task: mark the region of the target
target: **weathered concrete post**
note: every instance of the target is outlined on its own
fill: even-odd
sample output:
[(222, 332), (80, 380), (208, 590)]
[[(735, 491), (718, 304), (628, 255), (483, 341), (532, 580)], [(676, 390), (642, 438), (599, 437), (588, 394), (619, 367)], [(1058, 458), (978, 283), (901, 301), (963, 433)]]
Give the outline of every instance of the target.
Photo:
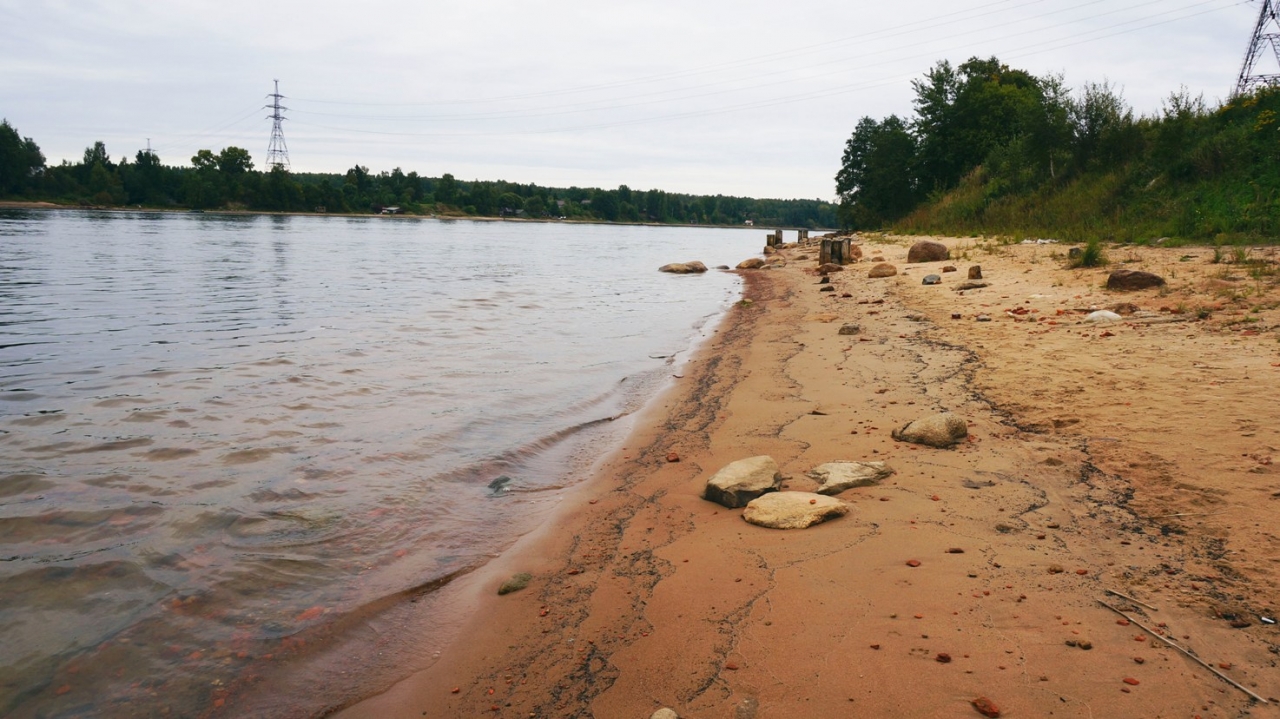
[(806, 242), (809, 238), (809, 231), (805, 229), (800, 229), (802, 230), (798, 230), (798, 243), (802, 244)]
[(779, 238), (777, 232), (771, 232), (766, 235), (766, 247), (775, 247), (780, 244)]
[(819, 265), (828, 264), (834, 264), (843, 265), (848, 264), (852, 261), (851, 244), (849, 238), (837, 238), (835, 239), (822, 239), (821, 245)]

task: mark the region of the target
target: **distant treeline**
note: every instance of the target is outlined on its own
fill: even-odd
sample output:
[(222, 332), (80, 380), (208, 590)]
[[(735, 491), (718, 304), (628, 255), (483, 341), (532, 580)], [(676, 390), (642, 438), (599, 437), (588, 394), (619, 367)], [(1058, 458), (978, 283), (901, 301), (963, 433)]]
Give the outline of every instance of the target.
[(35, 141), (23, 137), (6, 121), (0, 123), (0, 198), (48, 201), (76, 205), (351, 213), (378, 213), (389, 207), (408, 214), (499, 217), (556, 218), (609, 221), (736, 225), (752, 222), (764, 226), (823, 228), (836, 226), (835, 204), (819, 200), (783, 200), (679, 194), (659, 190), (637, 191), (624, 186), (609, 190), (576, 187), (556, 188), (499, 181), (458, 181), (450, 173), (434, 179), (398, 169), (376, 174), (359, 165), (342, 174), (292, 173), (276, 166), (265, 172), (256, 170), (249, 151), (229, 146), (217, 153), (201, 149), (187, 166), (164, 165), (154, 152), (142, 150), (131, 161), (125, 156), (114, 162), (101, 141), (86, 149), (81, 162), (49, 166)]
[(1213, 108), (1184, 90), (1170, 95), (1158, 116), (1137, 118), (1117, 90), (1107, 83), (1090, 83), (1073, 93), (1058, 76), (1037, 77), (992, 59), (974, 58), (956, 68), (943, 61), (914, 83), (914, 115), (908, 118), (861, 119), (847, 144), (837, 181), (842, 225), (856, 230), (889, 227), (908, 232), (1045, 236), (1074, 240), (1144, 241), (1162, 237), (1227, 242), (1275, 238), (1280, 229), (1280, 89), (1263, 89)]

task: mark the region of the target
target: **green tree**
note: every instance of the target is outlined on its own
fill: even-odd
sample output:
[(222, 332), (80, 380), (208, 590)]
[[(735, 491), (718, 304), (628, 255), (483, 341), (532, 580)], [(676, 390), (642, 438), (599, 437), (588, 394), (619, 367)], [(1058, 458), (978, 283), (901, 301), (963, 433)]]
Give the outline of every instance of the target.
[(620, 208), (616, 191), (596, 191), (591, 198), (591, 211), (598, 217), (610, 221), (616, 221), (619, 216), (619, 212)]
[(525, 205), (525, 201), (517, 194), (510, 192), (505, 192), (497, 199), (497, 204), (500, 214), (505, 216), (517, 214), (518, 210), (524, 209)]
[(452, 205), (456, 203), (458, 198), (458, 186), (453, 174), (445, 173), (436, 184), (434, 194), (437, 202), (448, 205)]
[(917, 154), (917, 146), (904, 121), (896, 116), (889, 116), (882, 123), (866, 116), (861, 120), (846, 145), (841, 168), (836, 177), (837, 189), (841, 202), (839, 213), (841, 221), (846, 227), (858, 229), (877, 228), (904, 215), (918, 203), (917, 182), (911, 171)]
[(525, 200), (523, 204), (523, 208), (527, 216), (537, 218), (544, 217), (547, 213), (547, 204), (541, 196), (535, 195)]
[(22, 138), (6, 119), (0, 122), (0, 195), (21, 194), (34, 185), (35, 178), (45, 169), (45, 158), (36, 143), (30, 138)]

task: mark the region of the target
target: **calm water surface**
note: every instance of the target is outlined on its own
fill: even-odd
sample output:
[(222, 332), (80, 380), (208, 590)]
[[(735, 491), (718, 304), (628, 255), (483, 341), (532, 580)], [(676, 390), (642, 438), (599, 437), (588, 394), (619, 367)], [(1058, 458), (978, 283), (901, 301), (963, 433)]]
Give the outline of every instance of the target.
[(264, 662), (285, 661), (305, 633), (480, 564), (529, 526), (520, 519), (550, 505), (609, 431), (600, 421), (636, 409), (670, 372), (669, 357), (685, 351), (738, 294), (738, 279), (725, 273), (683, 278), (655, 272), (665, 262), (699, 259), (710, 265), (733, 264), (757, 251), (761, 233), (736, 230), (174, 214), (0, 211), (0, 716), (203, 716), (224, 706), (234, 715), (234, 690)]

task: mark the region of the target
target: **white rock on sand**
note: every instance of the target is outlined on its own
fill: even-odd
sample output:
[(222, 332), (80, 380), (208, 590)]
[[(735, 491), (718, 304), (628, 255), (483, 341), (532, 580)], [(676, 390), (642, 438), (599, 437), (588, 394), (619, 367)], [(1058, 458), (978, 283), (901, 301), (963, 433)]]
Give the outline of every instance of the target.
[(743, 513), (744, 520), (758, 526), (777, 529), (803, 529), (822, 522), (845, 515), (850, 511), (848, 505), (841, 500), (818, 494), (803, 492), (775, 492), (758, 497), (749, 503)]
[(852, 488), (876, 485), (895, 472), (883, 462), (837, 461), (821, 465), (807, 473), (809, 477), (820, 482), (821, 486), (816, 490), (820, 495), (835, 495)]
[(751, 501), (768, 492), (776, 491), (780, 486), (782, 479), (776, 460), (768, 456), (757, 456), (729, 463), (709, 479), (703, 493), (704, 498), (730, 508), (737, 508), (745, 506)]

